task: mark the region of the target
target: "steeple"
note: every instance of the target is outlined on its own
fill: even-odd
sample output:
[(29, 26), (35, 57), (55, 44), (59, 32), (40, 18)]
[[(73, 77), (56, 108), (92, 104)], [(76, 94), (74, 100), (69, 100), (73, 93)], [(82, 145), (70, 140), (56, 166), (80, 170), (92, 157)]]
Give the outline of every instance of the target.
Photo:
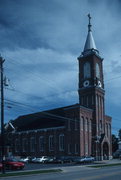
[(91, 18), (90, 14), (88, 14), (89, 22), (88, 27), (88, 31), (87, 38), (85, 44), (84, 49), (82, 53), (82, 55), (87, 55), (93, 53), (99, 54), (99, 52), (96, 47), (94, 39), (92, 33), (91, 26), (92, 28), (91, 22)]

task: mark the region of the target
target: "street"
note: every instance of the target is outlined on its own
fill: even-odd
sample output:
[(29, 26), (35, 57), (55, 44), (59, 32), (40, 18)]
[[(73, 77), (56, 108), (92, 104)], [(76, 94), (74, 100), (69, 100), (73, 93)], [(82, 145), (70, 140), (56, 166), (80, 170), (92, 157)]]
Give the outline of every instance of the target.
[(63, 172), (55, 173), (51, 173), (35, 175), (31, 175), (16, 177), (9, 177), (1, 178), (1, 180), (34, 180), (58, 180), (92, 180), (121, 180), (121, 166), (110, 167), (100, 168), (94, 168), (82, 166), (72, 166), (68, 167), (62, 167), (60, 168), (64, 171)]

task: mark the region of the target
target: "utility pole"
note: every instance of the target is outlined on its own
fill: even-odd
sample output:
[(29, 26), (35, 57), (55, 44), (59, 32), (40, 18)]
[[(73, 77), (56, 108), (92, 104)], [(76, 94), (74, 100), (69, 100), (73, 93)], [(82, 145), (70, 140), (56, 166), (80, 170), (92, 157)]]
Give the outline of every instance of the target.
[(5, 157), (5, 148), (4, 133), (4, 86), (3, 71), (3, 64), (5, 60), (0, 56), (0, 70), (1, 78), (0, 76), (1, 83), (0, 81), (1, 87), (1, 146), (2, 160), (2, 172), (4, 175), (5, 171), (5, 163), (4, 165)]

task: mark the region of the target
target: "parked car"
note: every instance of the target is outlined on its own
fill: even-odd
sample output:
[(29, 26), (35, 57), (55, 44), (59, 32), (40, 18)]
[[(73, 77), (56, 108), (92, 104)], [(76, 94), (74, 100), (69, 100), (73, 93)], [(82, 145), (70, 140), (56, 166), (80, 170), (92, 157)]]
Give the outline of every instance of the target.
[(121, 152), (121, 150), (117, 150), (117, 151), (113, 153), (113, 158), (120, 158)]
[(77, 157), (73, 159), (73, 162), (78, 163), (89, 163), (94, 162), (94, 157), (90, 156), (85, 156), (87, 157), (84, 156), (82, 157)]
[(6, 159), (5, 161), (5, 165), (6, 169), (16, 170), (19, 169), (23, 169), (25, 165), (23, 162), (20, 162), (14, 158), (10, 159)]
[(84, 163), (85, 161), (85, 157), (75, 157), (73, 160), (73, 162), (78, 163)]
[(21, 162), (28, 163), (29, 159), (28, 157), (23, 157), (18, 160)]
[(45, 163), (47, 159), (47, 156), (43, 156), (39, 158), (36, 158), (34, 161), (34, 162), (39, 163)]
[(53, 162), (58, 163), (68, 163), (72, 162), (72, 157), (70, 156), (59, 156), (55, 157)]
[(45, 161), (45, 163), (54, 163), (55, 157), (47, 157)]
[(29, 161), (30, 163), (34, 163), (36, 161), (36, 157), (29, 157)]
[(84, 159), (84, 162), (90, 163), (88, 162), (94, 162), (95, 158), (94, 160), (94, 157), (90, 156), (86, 156)]

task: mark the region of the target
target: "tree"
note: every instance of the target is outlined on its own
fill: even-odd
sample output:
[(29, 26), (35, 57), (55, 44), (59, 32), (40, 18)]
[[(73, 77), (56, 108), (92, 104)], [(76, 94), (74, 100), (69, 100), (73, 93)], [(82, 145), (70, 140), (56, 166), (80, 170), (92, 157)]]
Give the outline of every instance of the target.
[(113, 133), (112, 135), (112, 153), (114, 153), (118, 148), (118, 139)]
[(121, 141), (121, 129), (119, 129), (118, 138), (119, 136), (119, 141)]

